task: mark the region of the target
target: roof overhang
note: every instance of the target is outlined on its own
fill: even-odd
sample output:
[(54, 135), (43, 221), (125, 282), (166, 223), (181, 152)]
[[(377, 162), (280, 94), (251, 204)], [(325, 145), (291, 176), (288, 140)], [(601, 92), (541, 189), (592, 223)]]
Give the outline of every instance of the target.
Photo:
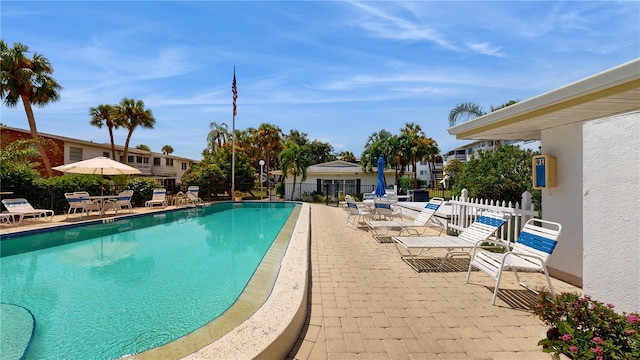
[(582, 122), (618, 114), (640, 110), (640, 58), (573, 83), (455, 126), (448, 129), (449, 134), (455, 135), (457, 139), (516, 140), (541, 140), (541, 131), (578, 122)]

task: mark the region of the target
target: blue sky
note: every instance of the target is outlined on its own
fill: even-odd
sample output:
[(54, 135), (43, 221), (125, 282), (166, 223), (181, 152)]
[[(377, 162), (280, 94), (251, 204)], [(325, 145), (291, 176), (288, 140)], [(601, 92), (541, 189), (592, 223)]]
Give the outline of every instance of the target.
[[(63, 87), (60, 100), (44, 108), (34, 108), (39, 131), (98, 142), (108, 142), (107, 130), (89, 126), (89, 108), (102, 104), (115, 104), (125, 97), (143, 101), (156, 117), (155, 129), (136, 129), (130, 145), (145, 144), (158, 153), (163, 145), (172, 145), (175, 155), (199, 159), (212, 121), (232, 126), (232, 103), (231, 82), (235, 65), (238, 90), (236, 129), (259, 126), (263, 122), (275, 124), (287, 134), (291, 128), (308, 133), (309, 138), (331, 143), (336, 152), (349, 150), (359, 157), (369, 136), (383, 128), (397, 135), (406, 122), (415, 122), (446, 151), (467, 143), (447, 134), (449, 112), (457, 103), (475, 101), (486, 109), (510, 100), (524, 100), (640, 57), (640, 1), (496, 1), (492, 2), (432, 1), (397, 2), (377, 1), (45, 1), (1, 1), (1, 36), (6, 43), (20, 42), (48, 58), (54, 67), (54, 77)], [(21, 103), (15, 108), (1, 107), (1, 123), (12, 127), (29, 128)], [(116, 142), (123, 146), (126, 135), (125, 129), (116, 131)]]

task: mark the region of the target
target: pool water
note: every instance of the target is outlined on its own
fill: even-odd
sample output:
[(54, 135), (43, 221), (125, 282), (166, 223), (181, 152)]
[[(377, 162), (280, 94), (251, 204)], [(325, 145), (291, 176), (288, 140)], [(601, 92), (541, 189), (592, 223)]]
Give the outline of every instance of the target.
[(75, 227), (14, 238), (2, 237), (2, 256), (0, 260), (1, 302), (24, 306), (32, 312), (36, 320), (36, 328), (27, 359), (56, 358), (107, 359), (137, 353), (160, 346), (194, 331), (222, 314), (239, 296), (296, 205), (284, 203), (249, 203), (238, 206), (227, 203), (196, 209), (171, 211), (116, 221), (112, 223)]

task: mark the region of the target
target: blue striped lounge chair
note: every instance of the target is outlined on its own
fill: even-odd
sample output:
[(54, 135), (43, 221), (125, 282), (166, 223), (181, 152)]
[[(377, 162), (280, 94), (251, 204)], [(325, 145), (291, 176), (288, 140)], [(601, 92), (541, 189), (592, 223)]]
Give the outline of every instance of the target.
[(431, 222), (440, 227), (440, 235), (444, 229), (444, 225), (437, 220), (434, 216), (435, 213), (444, 201), (444, 198), (434, 197), (430, 199), (430, 200), (416, 217), (413, 221), (393, 220), (377, 220), (367, 221), (367, 225), (371, 231), (373, 237), (380, 242), (382, 242), (381, 238), (390, 237), (390, 233), (393, 232), (391, 235), (401, 236), (405, 233), (409, 235), (418, 236), (422, 235), (426, 230), (427, 225)]
[(145, 207), (148, 208), (152, 208), (157, 205), (158, 205), (163, 208), (167, 206), (168, 202), (166, 198), (166, 194), (167, 190), (163, 188), (158, 188), (153, 190), (152, 199), (145, 202)]
[(484, 272), (496, 280), (492, 303), (494, 305), (498, 293), (501, 277), (504, 270), (513, 270), (518, 283), (529, 290), (537, 292), (520, 281), (517, 271), (530, 272), (541, 272), (545, 274), (551, 295), (555, 296), (546, 265), (548, 259), (555, 249), (562, 227), (560, 223), (539, 219), (530, 219), (525, 224), (514, 247), (504, 253), (498, 253), (483, 251), (477, 251), (479, 248), (474, 248), (467, 275), (468, 284), (472, 268), (476, 268)]
[[(461, 232), (458, 236), (401, 236), (393, 237), (392, 239), (402, 258), (404, 260), (418, 272), (427, 271), (440, 270), (449, 258), (460, 255), (471, 257), (471, 253), (477, 246), (481, 246), (488, 241), (491, 236), (498, 231), (510, 216), (509, 214), (498, 213), (494, 212), (484, 212), (468, 227)], [(446, 249), (447, 253), (437, 266), (430, 267), (425, 265), (429, 262), (420, 261), (423, 253), (432, 249)], [(491, 247), (497, 246), (492, 242)]]
[(199, 186), (189, 186), (187, 191), (185, 194), (185, 202), (184, 200), (185, 205), (187, 205), (191, 204), (197, 207), (198, 206), (204, 206), (204, 202), (199, 196)]
[(20, 216), (24, 219), (30, 218), (33, 219), (39, 219), (44, 218), (45, 220), (52, 221), (54, 213), (54, 210), (42, 209), (35, 209), (26, 199), (22, 198), (16, 198), (12, 199), (3, 199), (2, 203), (8, 211), (7, 213), (16, 215)]

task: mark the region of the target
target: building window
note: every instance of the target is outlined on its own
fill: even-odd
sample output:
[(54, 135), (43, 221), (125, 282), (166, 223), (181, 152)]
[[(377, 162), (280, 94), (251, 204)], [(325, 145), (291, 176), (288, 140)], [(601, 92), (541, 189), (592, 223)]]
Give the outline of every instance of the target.
[(110, 153), (108, 152), (103, 152), (103, 157), (110, 158)]
[(154, 157), (153, 160), (153, 165), (156, 166), (160, 166), (161, 164), (161, 158), (157, 157)]
[(149, 159), (148, 157), (144, 157), (143, 159), (143, 163), (145, 164), (149, 164)]
[(173, 160), (175, 159), (166, 158), (166, 166), (171, 166), (172, 168), (173, 164)]
[(134, 161), (134, 156), (130, 155), (127, 158), (127, 163), (133, 163)]
[(142, 162), (142, 156), (136, 156), (136, 163), (141, 164)]
[(182, 170), (187, 170), (187, 164), (186, 162), (182, 162), (181, 167)]
[(70, 146), (70, 151), (69, 153), (70, 157), (70, 161), (73, 162), (81, 161), (82, 159), (83, 148), (71, 147)]

